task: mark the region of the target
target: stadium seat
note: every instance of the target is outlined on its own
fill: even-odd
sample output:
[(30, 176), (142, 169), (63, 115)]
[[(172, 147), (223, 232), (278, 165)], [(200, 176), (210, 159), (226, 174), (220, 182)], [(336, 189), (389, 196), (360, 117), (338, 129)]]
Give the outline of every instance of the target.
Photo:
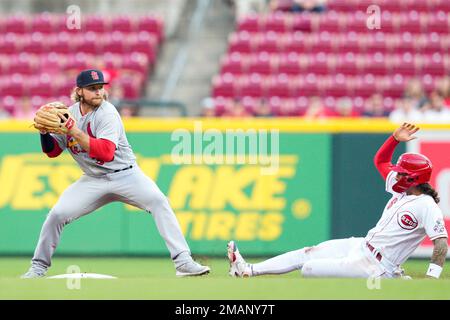
[(240, 97), (244, 97), (248, 96), (253, 97), (259, 97), (257, 98), (265, 97), (266, 94), (265, 85), (263, 78), (260, 74), (254, 73), (248, 76), (244, 76), (240, 78), (239, 87), (240, 85)]
[(90, 15), (83, 19), (84, 25), (82, 23), (82, 32), (86, 32), (90, 31), (98, 33), (105, 33), (110, 31), (110, 26), (107, 19), (103, 18), (104, 17), (94, 15)]
[(269, 78), (269, 81), (267, 89), (267, 96), (270, 97), (277, 96), (282, 98), (286, 98), (291, 97), (293, 96), (292, 83), (291, 85), (290, 78), (285, 74), (278, 74), (280, 75), (273, 76)]
[(246, 72), (247, 72), (247, 66), (242, 55), (238, 52), (234, 52), (232, 53), (224, 56), (221, 60), (221, 66), (220, 73), (230, 73), (238, 75), (242, 74)]
[(445, 75), (446, 72), (444, 62), (442, 55), (438, 53), (434, 53), (430, 58), (425, 60), (422, 67), (422, 73), (425, 74), (429, 74), (433, 76), (441, 76)]
[(110, 22), (111, 26), (111, 28), (110, 26), (112, 32), (117, 31), (125, 33), (130, 33), (134, 31), (136, 31), (136, 27), (132, 18), (128, 16), (124, 15), (120, 15), (120, 16), (113, 17)]
[(310, 48), (309, 48), (307, 43), (305, 34), (301, 32), (295, 32), (295, 33), (287, 35), (284, 36), (283, 39), (285, 51), (290, 52), (295, 52), (300, 54), (303, 53), (308, 52)]
[(330, 70), (330, 66), (328, 64), (328, 59), (326, 54), (322, 52), (318, 53), (318, 54), (309, 56), (308, 63), (306, 68), (306, 72), (309, 73), (320, 74), (322, 75), (329, 74)]
[(142, 17), (138, 19), (137, 28), (138, 31), (146, 31), (156, 35), (157, 37), (158, 43), (162, 43), (161, 42), (164, 37), (164, 27), (162, 18), (158, 16), (154, 15), (148, 15)]
[(46, 13), (41, 13), (43, 14), (34, 15), (31, 20), (31, 29), (33, 32), (37, 32), (45, 34), (50, 34), (56, 32), (58, 29), (55, 28), (55, 20), (56, 20), (52, 14)]
[(30, 18), (27, 16), (19, 14), (15, 15), (14, 15), (7, 18), (4, 27), (4, 32), (7, 33), (24, 34), (29, 32), (30, 22)]
[(399, 74), (397, 74), (393, 76), (389, 76), (384, 79), (383, 86), (383, 94), (385, 97), (398, 98), (402, 97), (404, 91), (405, 85), (405, 80), (403, 76)]
[(125, 42), (126, 36), (122, 33), (118, 31), (117, 31), (110, 34), (105, 34), (103, 37), (103, 52), (107, 52), (119, 54), (124, 54), (128, 52), (128, 49), (126, 45), (126, 40)]
[(250, 14), (238, 19), (237, 24), (237, 31), (245, 31), (249, 32), (254, 33), (261, 31), (262, 31), (263, 28), (259, 25), (261, 25), (261, 20), (258, 14)]
[(429, 14), (426, 28), (428, 33), (437, 32), (435, 33), (442, 34), (448, 34), (450, 31), (448, 19), (447, 15), (445, 11), (439, 11), (437, 12), (431, 13)]
[(146, 31), (141, 31), (135, 36), (129, 36), (127, 37), (129, 41), (128, 44), (128, 48), (129, 52), (137, 52), (146, 54), (151, 64), (153, 64), (156, 59), (157, 55), (158, 47), (158, 41), (157, 36)]
[(51, 36), (48, 37), (48, 48), (49, 52), (53, 52), (63, 54), (69, 54), (73, 52), (73, 48), (72, 37), (68, 32), (62, 32), (55, 35)]
[(275, 13), (273, 14), (269, 14), (263, 17), (261, 24), (262, 24), (261, 29), (267, 32), (270, 31), (281, 33), (287, 32), (290, 27), (291, 22), (287, 20), (292, 16), (286, 14), (280, 13)]
[(233, 98), (238, 95), (238, 91), (236, 90), (235, 89), (235, 81), (237, 81), (237, 79), (230, 73), (226, 73), (222, 75), (218, 75), (213, 78), (213, 89), (212, 96), (216, 98), (218, 97)]
[(290, 75), (296, 75), (300, 74), (301, 70), (299, 58), (299, 55), (295, 52), (289, 52), (289, 54), (285, 55), (281, 55), (280, 58), (278, 66), (278, 72)]
[(271, 31), (268, 32), (259, 34), (258, 35), (255, 39), (255, 51), (257, 52), (261, 52), (276, 53), (281, 51), (281, 47), (278, 42), (279, 36), (280, 35), (275, 32)]
[(308, 96), (306, 97), (315, 96), (319, 96), (321, 93), (321, 89), (318, 82), (319, 80), (316, 74), (309, 74), (304, 77), (300, 77), (297, 81), (293, 83), (297, 85), (296, 91), (298, 96)]
[(371, 74), (369, 74), (362, 77), (356, 77), (353, 86), (353, 91), (355, 96), (358, 96), (364, 98), (364, 99), (370, 97), (373, 93), (377, 92), (376, 80), (374, 76)]
[(268, 75), (272, 73), (275, 73), (276, 67), (274, 61), (271, 57), (267, 52), (262, 52), (258, 54), (250, 56), (248, 70), (249, 73), (256, 73), (266, 75)]
[(251, 53), (253, 51), (251, 39), (250, 34), (246, 31), (242, 31), (244, 32), (233, 33), (230, 35), (229, 44), (229, 52)]

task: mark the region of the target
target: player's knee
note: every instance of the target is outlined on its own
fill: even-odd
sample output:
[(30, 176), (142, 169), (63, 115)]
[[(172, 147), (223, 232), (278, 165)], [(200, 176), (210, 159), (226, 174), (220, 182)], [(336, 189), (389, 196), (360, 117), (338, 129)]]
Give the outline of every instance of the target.
[(70, 222), (69, 221), (67, 218), (67, 216), (64, 212), (54, 208), (49, 213), (47, 217), (47, 220), (51, 223), (58, 224), (56, 225), (64, 224), (64, 225)]
[(314, 270), (314, 263), (311, 261), (305, 262), (302, 268), (301, 273), (303, 277), (312, 277), (316, 276)]

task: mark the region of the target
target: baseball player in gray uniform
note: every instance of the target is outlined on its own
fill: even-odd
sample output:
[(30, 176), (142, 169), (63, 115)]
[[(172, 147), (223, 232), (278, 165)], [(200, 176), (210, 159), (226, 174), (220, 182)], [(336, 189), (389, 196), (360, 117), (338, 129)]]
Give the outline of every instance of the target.
[(107, 84), (100, 70), (91, 69), (82, 71), (77, 77), (76, 84), (72, 97), (77, 102), (68, 108), (71, 114), (68, 118), (61, 116), (62, 121), (68, 130), (67, 135), (40, 132), (42, 151), (49, 157), (56, 157), (67, 148), (84, 173), (78, 180), (66, 189), (49, 213), (43, 225), (38, 243), (33, 256), (30, 269), (21, 278), (35, 278), (44, 277), (51, 264), (51, 258), (56, 249), (65, 225), (113, 201), (119, 201), (135, 206), (152, 214), (158, 229), (165, 242), (175, 266), (177, 276), (195, 276), (209, 273), (210, 268), (199, 264), (192, 259), (189, 247), (181, 231), (178, 221), (165, 196), (154, 182), (141, 171), (137, 164), (132, 149), (127, 140), (121, 118), (115, 107), (107, 101), (103, 85)]

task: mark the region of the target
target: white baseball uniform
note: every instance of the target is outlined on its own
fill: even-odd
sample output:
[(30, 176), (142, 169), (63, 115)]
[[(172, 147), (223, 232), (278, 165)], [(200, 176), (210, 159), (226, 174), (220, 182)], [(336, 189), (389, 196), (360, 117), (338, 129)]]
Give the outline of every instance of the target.
[(154, 182), (142, 172), (136, 163), (136, 159), (126, 137), (123, 124), (119, 114), (114, 106), (105, 100), (99, 107), (85, 115), (81, 114), (79, 103), (72, 105), (69, 109), (80, 129), (92, 137), (99, 139), (106, 139), (114, 143), (116, 147), (113, 160), (108, 163), (91, 158), (72, 137), (64, 135), (53, 135), (62, 151), (67, 148), (84, 173), (78, 180), (66, 189), (49, 213), (43, 225), (38, 243), (32, 261), (33, 267), (46, 270), (51, 264), (51, 258), (59, 242), (61, 233), (65, 225), (82, 216), (88, 214), (110, 202), (118, 201), (133, 205), (152, 214), (155, 220), (156, 225), (168, 248), (176, 266), (180, 265), (190, 259), (190, 251), (175, 215), (170, 206), (167, 199)]
[(399, 277), (401, 270), (401, 266), (427, 236), (432, 240), (442, 237), (448, 237), (445, 227), (442, 212), (431, 196), (422, 194), (418, 196), (393, 192), (392, 187), (396, 182), (396, 173), (391, 171), (386, 180), (386, 191), (393, 195), (387, 204), (379, 221), (375, 227), (369, 231), (365, 238), (353, 238), (327, 241), (313, 247), (292, 251), (257, 264), (251, 266), (253, 275), (270, 274), (278, 274), (300, 269), (304, 277), (350, 277), (354, 278), (377, 277)]

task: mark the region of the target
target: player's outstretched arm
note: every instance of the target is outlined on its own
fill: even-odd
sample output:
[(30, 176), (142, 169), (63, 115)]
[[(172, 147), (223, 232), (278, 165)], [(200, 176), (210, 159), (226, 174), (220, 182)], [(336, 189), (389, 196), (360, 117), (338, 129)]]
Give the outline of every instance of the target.
[(377, 152), (374, 158), (374, 163), (383, 178), (386, 179), (391, 169), (390, 169), (392, 165), (391, 162), (394, 151), (399, 142), (406, 142), (417, 138), (413, 135), (420, 129), (412, 124), (407, 123), (403, 123), (400, 127), (393, 132), (392, 136), (390, 136), (380, 148)]
[(416, 139), (417, 137), (413, 135), (421, 128), (415, 126), (414, 124), (407, 123), (403, 123), (399, 128), (394, 131), (393, 136), (398, 142), (407, 142)]
[(448, 249), (447, 238), (445, 237), (441, 237), (433, 240), (434, 247), (430, 265), (426, 274), (428, 278), (439, 278), (443, 268), (445, 261)]

